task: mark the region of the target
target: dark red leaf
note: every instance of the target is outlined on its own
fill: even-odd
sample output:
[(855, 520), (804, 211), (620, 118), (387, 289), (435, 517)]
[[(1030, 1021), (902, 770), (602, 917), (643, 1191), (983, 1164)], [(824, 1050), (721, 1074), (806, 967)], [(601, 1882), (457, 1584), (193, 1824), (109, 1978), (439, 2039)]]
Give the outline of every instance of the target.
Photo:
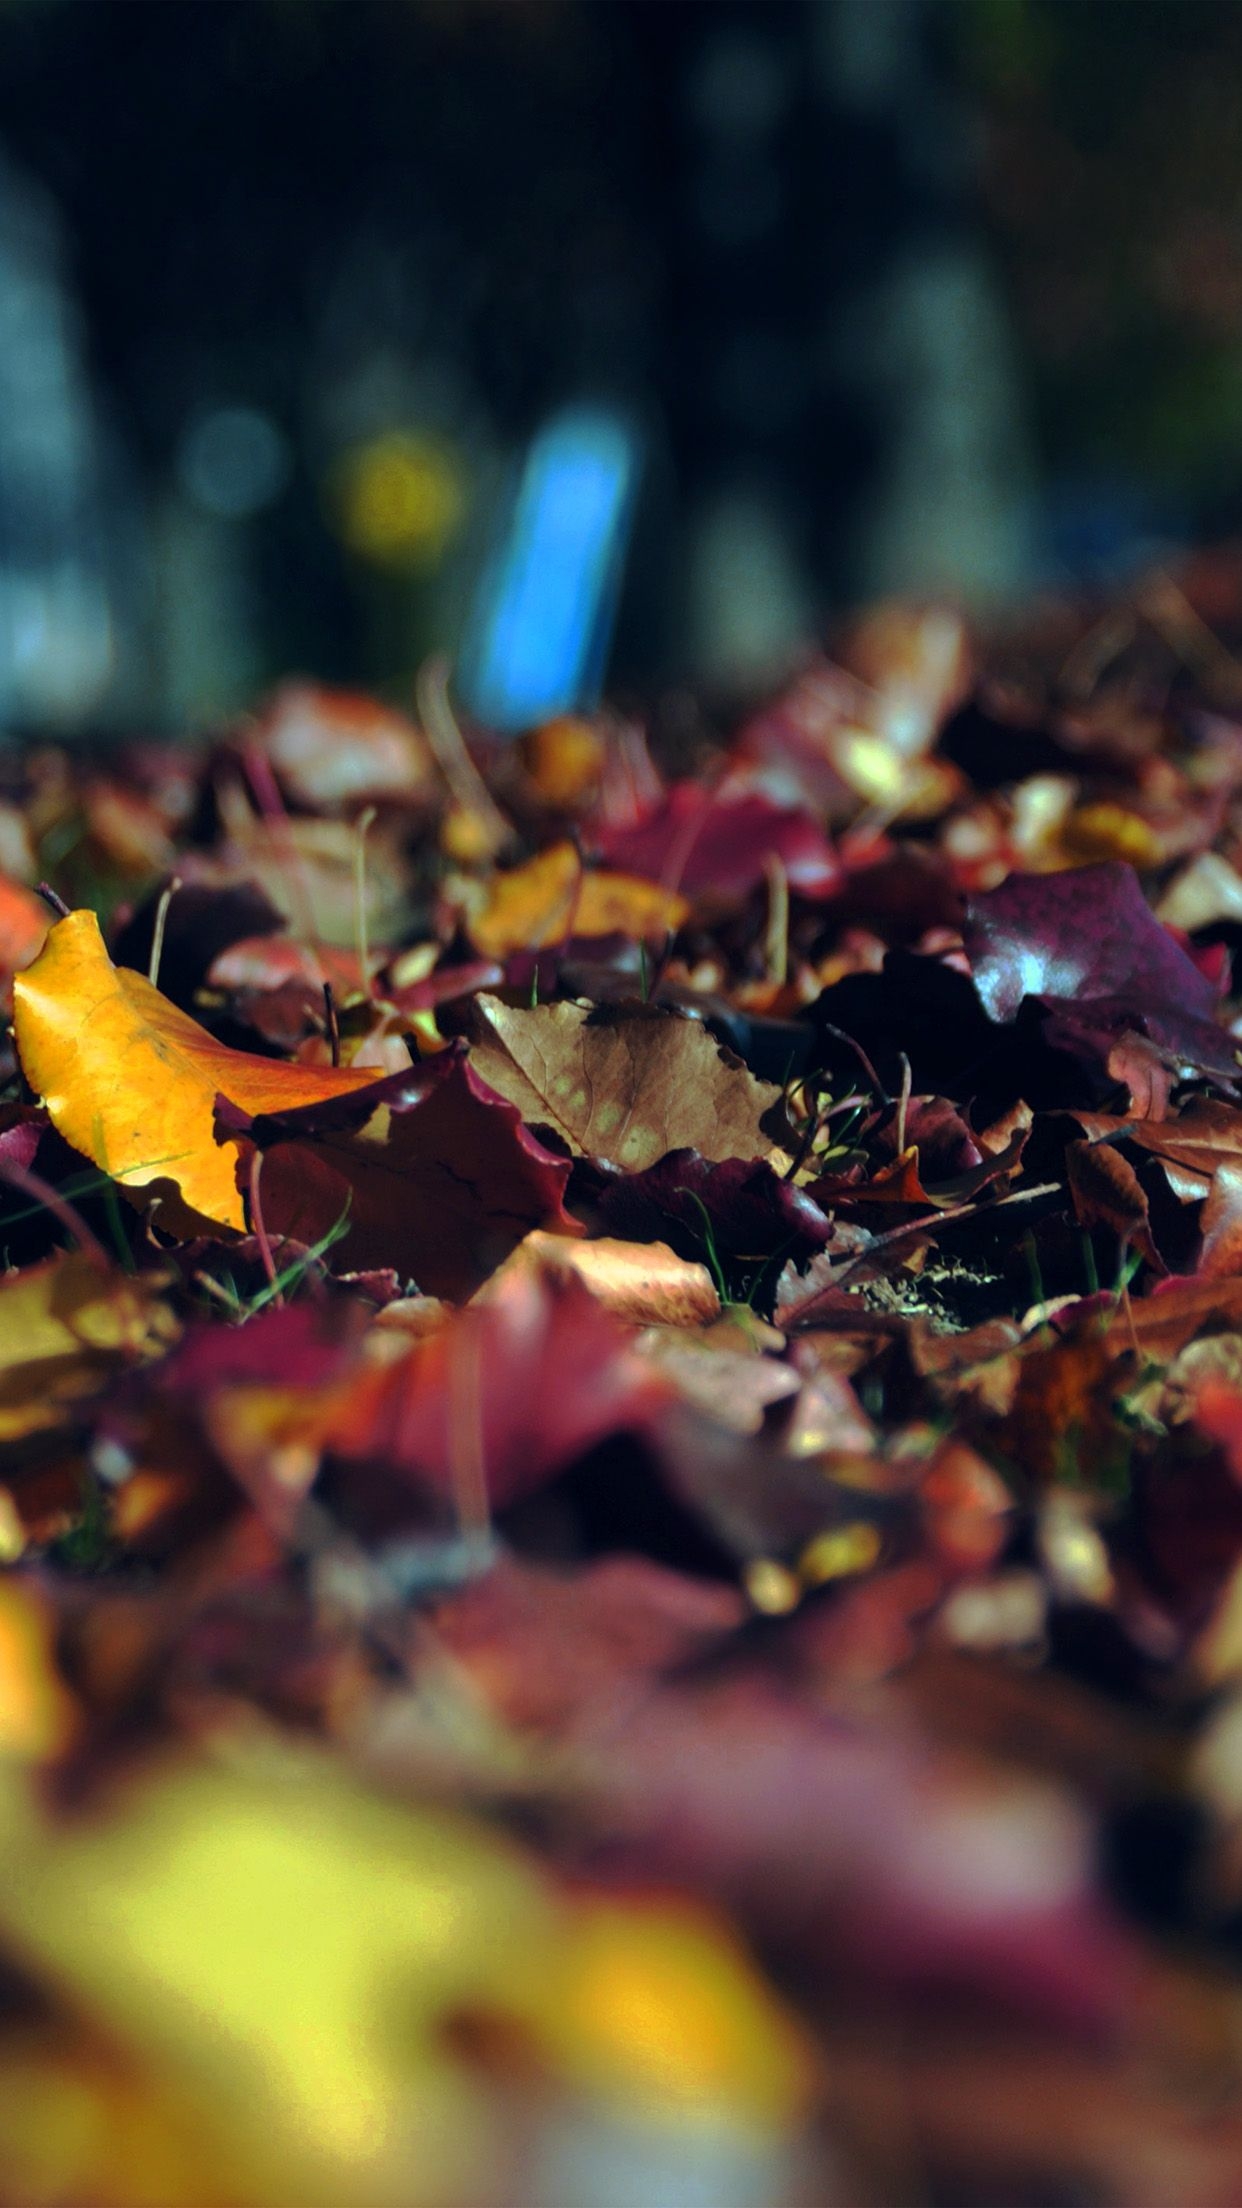
[(668, 1239), (670, 1222), (683, 1229), (692, 1247), (688, 1254), (702, 1255), (707, 1224), (721, 1257), (764, 1259), (780, 1252), (799, 1264), (830, 1240), (832, 1225), (812, 1196), (779, 1177), (766, 1160), (707, 1161), (692, 1149), (677, 1149), (638, 1174), (598, 1165), (577, 1168), (608, 1232), (633, 1240)]
[(840, 878), (840, 864), (811, 813), (779, 804), (760, 788), (713, 790), (698, 781), (675, 783), (661, 807), (636, 826), (606, 831), (597, 841), (609, 866), (655, 880), (692, 898), (704, 894), (741, 899), (764, 879), (765, 863), (772, 856), (781, 862), (791, 886), (811, 897), (828, 895)]
[(244, 1136), (264, 1152), (262, 1206), (266, 1231), (313, 1245), (346, 1220), (346, 1231), (332, 1252), (333, 1262), (354, 1271), (395, 1267), (428, 1293), (456, 1300), (470, 1296), (532, 1227), (579, 1234), (580, 1226), (563, 1210), (570, 1163), (546, 1150), (523, 1124), (517, 1110), (487, 1087), (467, 1061), (463, 1046), (455, 1044), (429, 1061), (338, 1099), (338, 1105), (359, 1100), (355, 1111), (325, 1105), (252, 1119), (223, 1098), (218, 1102), (218, 1124), (226, 1136)]
[(342, 1401), (328, 1438), (333, 1453), (346, 1463), (366, 1460), (468, 1507), (468, 1483), (479, 1479), (492, 1506), (501, 1507), (532, 1491), (600, 1441), (615, 1433), (647, 1428), (669, 1403), (673, 1391), (653, 1367), (633, 1354), (632, 1335), (577, 1281), (525, 1269), (508, 1273), (494, 1289), (394, 1362), (365, 1369)]

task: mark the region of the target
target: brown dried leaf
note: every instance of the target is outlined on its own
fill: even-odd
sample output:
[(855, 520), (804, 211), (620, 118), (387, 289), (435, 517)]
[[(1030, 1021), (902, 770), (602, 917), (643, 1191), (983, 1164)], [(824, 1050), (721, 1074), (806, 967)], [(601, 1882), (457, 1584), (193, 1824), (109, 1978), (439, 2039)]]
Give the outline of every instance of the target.
[(1077, 1219), (1087, 1228), (1101, 1224), (1114, 1231), (1123, 1245), (1134, 1247), (1159, 1274), (1168, 1271), (1151, 1236), (1148, 1199), (1131, 1164), (1108, 1143), (1092, 1144), (1084, 1141), (1069, 1144), (1066, 1154), (1066, 1173)]
[(652, 1166), (671, 1149), (693, 1149), (712, 1161), (779, 1155), (761, 1123), (780, 1106), (780, 1089), (758, 1080), (698, 1022), (646, 1005), (588, 1007), (567, 1002), (520, 1010), (484, 994), (475, 1003), (471, 1062), (481, 1079), (516, 1106), (528, 1123), (553, 1129), (575, 1154), (596, 1156), (633, 1171)]

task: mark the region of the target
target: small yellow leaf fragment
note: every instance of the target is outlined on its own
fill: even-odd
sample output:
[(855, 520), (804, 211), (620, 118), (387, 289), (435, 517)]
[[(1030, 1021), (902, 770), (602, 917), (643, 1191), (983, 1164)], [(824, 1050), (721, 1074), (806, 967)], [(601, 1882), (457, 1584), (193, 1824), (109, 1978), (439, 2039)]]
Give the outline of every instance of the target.
[(614, 872), (584, 870), (574, 845), (567, 841), (552, 846), (517, 868), (494, 875), (480, 904), (465, 922), (472, 941), (485, 956), (502, 959), (519, 950), (532, 950), (563, 940), (567, 935), (592, 936), (615, 932), (642, 938), (658, 936), (681, 925), (690, 910), (684, 898), (642, 878)]
[(762, 1614), (775, 1616), (784, 1615), (796, 1608), (802, 1591), (795, 1575), (773, 1558), (757, 1558), (745, 1567), (744, 1580), (747, 1594), (754, 1608)]
[(878, 1528), (864, 1521), (859, 1521), (818, 1535), (806, 1548), (799, 1559), (799, 1573), (805, 1585), (814, 1586), (867, 1571), (878, 1561), (882, 1544)]

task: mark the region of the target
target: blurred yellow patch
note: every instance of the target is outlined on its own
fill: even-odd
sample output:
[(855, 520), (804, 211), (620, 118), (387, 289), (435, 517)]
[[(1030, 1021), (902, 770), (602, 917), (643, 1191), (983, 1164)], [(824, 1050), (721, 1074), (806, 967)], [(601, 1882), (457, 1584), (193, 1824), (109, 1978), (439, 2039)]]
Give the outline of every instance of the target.
[(50, 1613), (34, 1589), (11, 1577), (0, 1580), (0, 1755), (37, 1760), (53, 1755), (65, 1746), (73, 1726), (73, 1707), (55, 1669)]
[(488, 862), (494, 857), (497, 847), (495, 828), (492, 817), (466, 804), (453, 803), (446, 811), (440, 827), (439, 840), (445, 855), (460, 865), (474, 865)]
[(596, 936), (616, 932), (641, 939), (659, 936), (682, 925), (690, 909), (684, 898), (642, 878), (619, 873), (584, 871), (574, 845), (566, 840), (543, 851), (520, 867), (493, 875), (477, 908), (466, 916), (466, 928), (474, 944), (485, 955), (501, 960), (519, 949), (538, 949), (568, 936)]
[(498, 1999), (512, 2007), (541, 1979), (556, 1919), (536, 1873), (513, 1850), (463, 1818), (402, 1810), (360, 1793), (324, 1762), (273, 1755), (260, 1771), (203, 1764), (170, 1770), (126, 1796), (119, 1815), (52, 1829), (12, 1784), (0, 1800), (0, 1928), (125, 2047), (209, 2112), (246, 2178), (247, 2203), (357, 2202), (402, 2208), (467, 2199), (489, 2172), (488, 2112), (473, 2082), (440, 2044), (440, 2025), (458, 2006)]
[(359, 446), (346, 455), (337, 472), (342, 535), (351, 552), (376, 565), (404, 568), (428, 568), (436, 565), (459, 526), (465, 506), (465, 481), (459, 461), (448, 444), (436, 438), (393, 431)]
[(1161, 839), (1149, 823), (1132, 811), (1107, 801), (1082, 805), (1072, 813), (1061, 832), (1064, 846), (1073, 864), (1112, 859), (1125, 861), (1139, 868), (1160, 864), (1164, 854)]
[(729, 2122), (745, 2129), (786, 2129), (794, 2124), (806, 2105), (811, 2077), (803, 2041), (730, 1934), (710, 1913), (690, 1901), (607, 1901), (591, 1898), (579, 1918), (548, 2021), (560, 2073), (581, 2089), (640, 2108), (650, 2115)]

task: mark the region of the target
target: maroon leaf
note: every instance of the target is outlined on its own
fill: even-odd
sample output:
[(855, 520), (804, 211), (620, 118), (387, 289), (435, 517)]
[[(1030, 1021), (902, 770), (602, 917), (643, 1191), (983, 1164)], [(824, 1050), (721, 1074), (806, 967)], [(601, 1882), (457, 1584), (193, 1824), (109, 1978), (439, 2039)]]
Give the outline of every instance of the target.
[(841, 867), (811, 813), (778, 804), (762, 789), (714, 791), (697, 781), (675, 783), (661, 807), (636, 826), (607, 831), (597, 840), (609, 866), (665, 883), (691, 897), (707, 893), (741, 899), (763, 879), (767, 859), (778, 858), (792, 886), (808, 896), (822, 897), (835, 887)]
[(645, 1428), (664, 1411), (674, 1392), (654, 1367), (634, 1355), (631, 1334), (577, 1281), (523, 1269), (510, 1272), (485, 1296), (392, 1363), (368, 1367), (343, 1399), (329, 1441), (334, 1454), (346, 1463), (368, 1461), (468, 1508), (470, 1483), (479, 1483), (493, 1507), (501, 1507), (534, 1490), (608, 1435)]
[(631, 1240), (667, 1239), (671, 1222), (686, 1231), (695, 1256), (701, 1254), (707, 1223), (721, 1257), (764, 1259), (780, 1251), (799, 1264), (831, 1239), (832, 1225), (812, 1196), (779, 1177), (767, 1160), (706, 1161), (695, 1149), (681, 1147), (641, 1172), (626, 1174), (608, 1166), (579, 1167), (608, 1231)]
[(306, 1302), (260, 1312), (241, 1326), (225, 1328), (204, 1322), (192, 1327), (176, 1350), (157, 1367), (156, 1384), (185, 1403), (223, 1387), (254, 1385), (314, 1388), (332, 1380), (346, 1366), (356, 1344), (365, 1312), (341, 1299), (332, 1304)]
[(563, 1208), (570, 1163), (546, 1150), (523, 1124), (516, 1108), (495, 1094), (468, 1065), (462, 1045), (454, 1045), (431, 1060), (327, 1104), (252, 1119), (223, 1097), (216, 1104), (221, 1137), (245, 1137), (263, 1151), (262, 1206), (266, 1232), (315, 1245), (343, 1220), (349, 1221), (332, 1257), (353, 1271), (394, 1266), (432, 1294), (456, 1300), (470, 1296), (532, 1227), (575, 1234), (582, 1230)]

